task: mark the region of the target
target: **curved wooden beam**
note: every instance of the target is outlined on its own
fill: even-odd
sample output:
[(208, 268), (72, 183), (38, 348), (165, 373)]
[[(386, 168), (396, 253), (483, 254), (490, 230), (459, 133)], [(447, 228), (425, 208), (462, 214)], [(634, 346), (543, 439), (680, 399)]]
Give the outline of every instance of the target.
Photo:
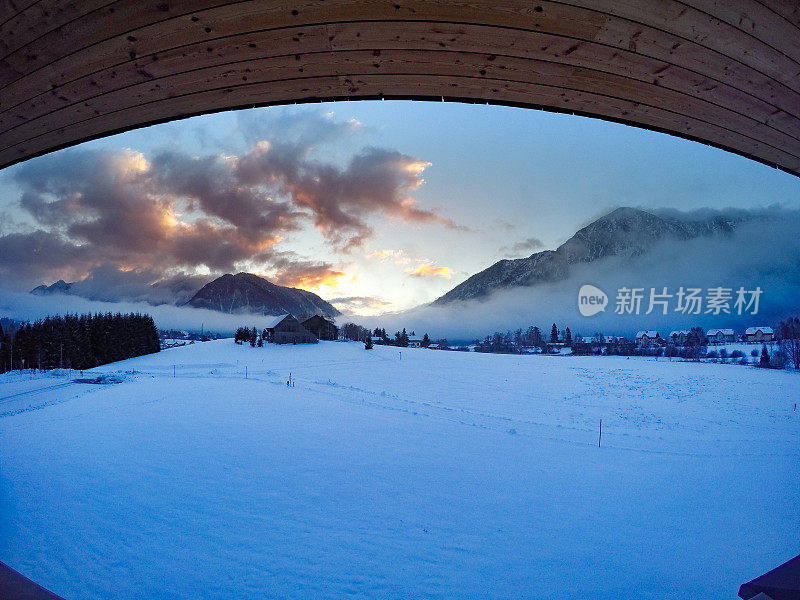
[(732, 151), (798, 175), (800, 171), (800, 7), (785, 0), (745, 0), (723, 3), (712, 0), (571, 0), (558, 1), (502, 0), (306, 0), (294, 2), (266, 2), (262, 0), (74, 0), (1, 0), (0, 5), (0, 167), (92, 139), (151, 124), (234, 108), (340, 99), (402, 98), (478, 102), (538, 108), (591, 116), (673, 134)]

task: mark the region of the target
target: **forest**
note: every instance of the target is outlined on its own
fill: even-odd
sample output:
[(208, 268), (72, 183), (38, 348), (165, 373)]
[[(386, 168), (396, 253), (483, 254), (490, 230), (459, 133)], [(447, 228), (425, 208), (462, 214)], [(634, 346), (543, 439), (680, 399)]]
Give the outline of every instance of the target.
[(52, 316), (33, 323), (24, 323), (13, 335), (5, 334), (0, 327), (0, 371), (23, 368), (48, 369), (61, 368), (86, 369), (136, 356), (158, 352), (160, 348), (159, 333), (151, 316), (143, 314), (108, 314)]

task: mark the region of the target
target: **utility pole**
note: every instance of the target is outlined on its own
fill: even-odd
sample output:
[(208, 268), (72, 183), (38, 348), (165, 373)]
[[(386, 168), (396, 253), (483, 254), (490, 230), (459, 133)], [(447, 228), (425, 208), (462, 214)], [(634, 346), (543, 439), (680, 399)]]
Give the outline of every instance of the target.
[(61, 343), (60, 346), (60, 368), (63, 369), (63, 343)]

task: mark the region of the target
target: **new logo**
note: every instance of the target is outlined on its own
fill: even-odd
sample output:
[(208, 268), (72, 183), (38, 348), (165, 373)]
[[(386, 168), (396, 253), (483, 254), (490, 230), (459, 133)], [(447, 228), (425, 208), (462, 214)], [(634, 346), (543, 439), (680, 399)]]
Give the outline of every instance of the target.
[(578, 293), (578, 307), (581, 315), (589, 317), (605, 310), (608, 304), (608, 296), (601, 289), (589, 284), (584, 284), (580, 289)]

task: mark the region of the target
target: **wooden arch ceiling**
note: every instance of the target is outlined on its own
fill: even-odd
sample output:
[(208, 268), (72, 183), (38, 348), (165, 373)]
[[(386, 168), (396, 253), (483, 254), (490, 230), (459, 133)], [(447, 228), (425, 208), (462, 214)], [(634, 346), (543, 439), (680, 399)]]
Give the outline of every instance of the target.
[(230, 108), (339, 99), (397, 98), (481, 102), (539, 108), (593, 116), (674, 134), (729, 150), (798, 175), (800, 171), (800, 3), (795, 0), (303, 0), (285, 2), (218, 0), (0, 0), (0, 168), (83, 141), (146, 125)]

